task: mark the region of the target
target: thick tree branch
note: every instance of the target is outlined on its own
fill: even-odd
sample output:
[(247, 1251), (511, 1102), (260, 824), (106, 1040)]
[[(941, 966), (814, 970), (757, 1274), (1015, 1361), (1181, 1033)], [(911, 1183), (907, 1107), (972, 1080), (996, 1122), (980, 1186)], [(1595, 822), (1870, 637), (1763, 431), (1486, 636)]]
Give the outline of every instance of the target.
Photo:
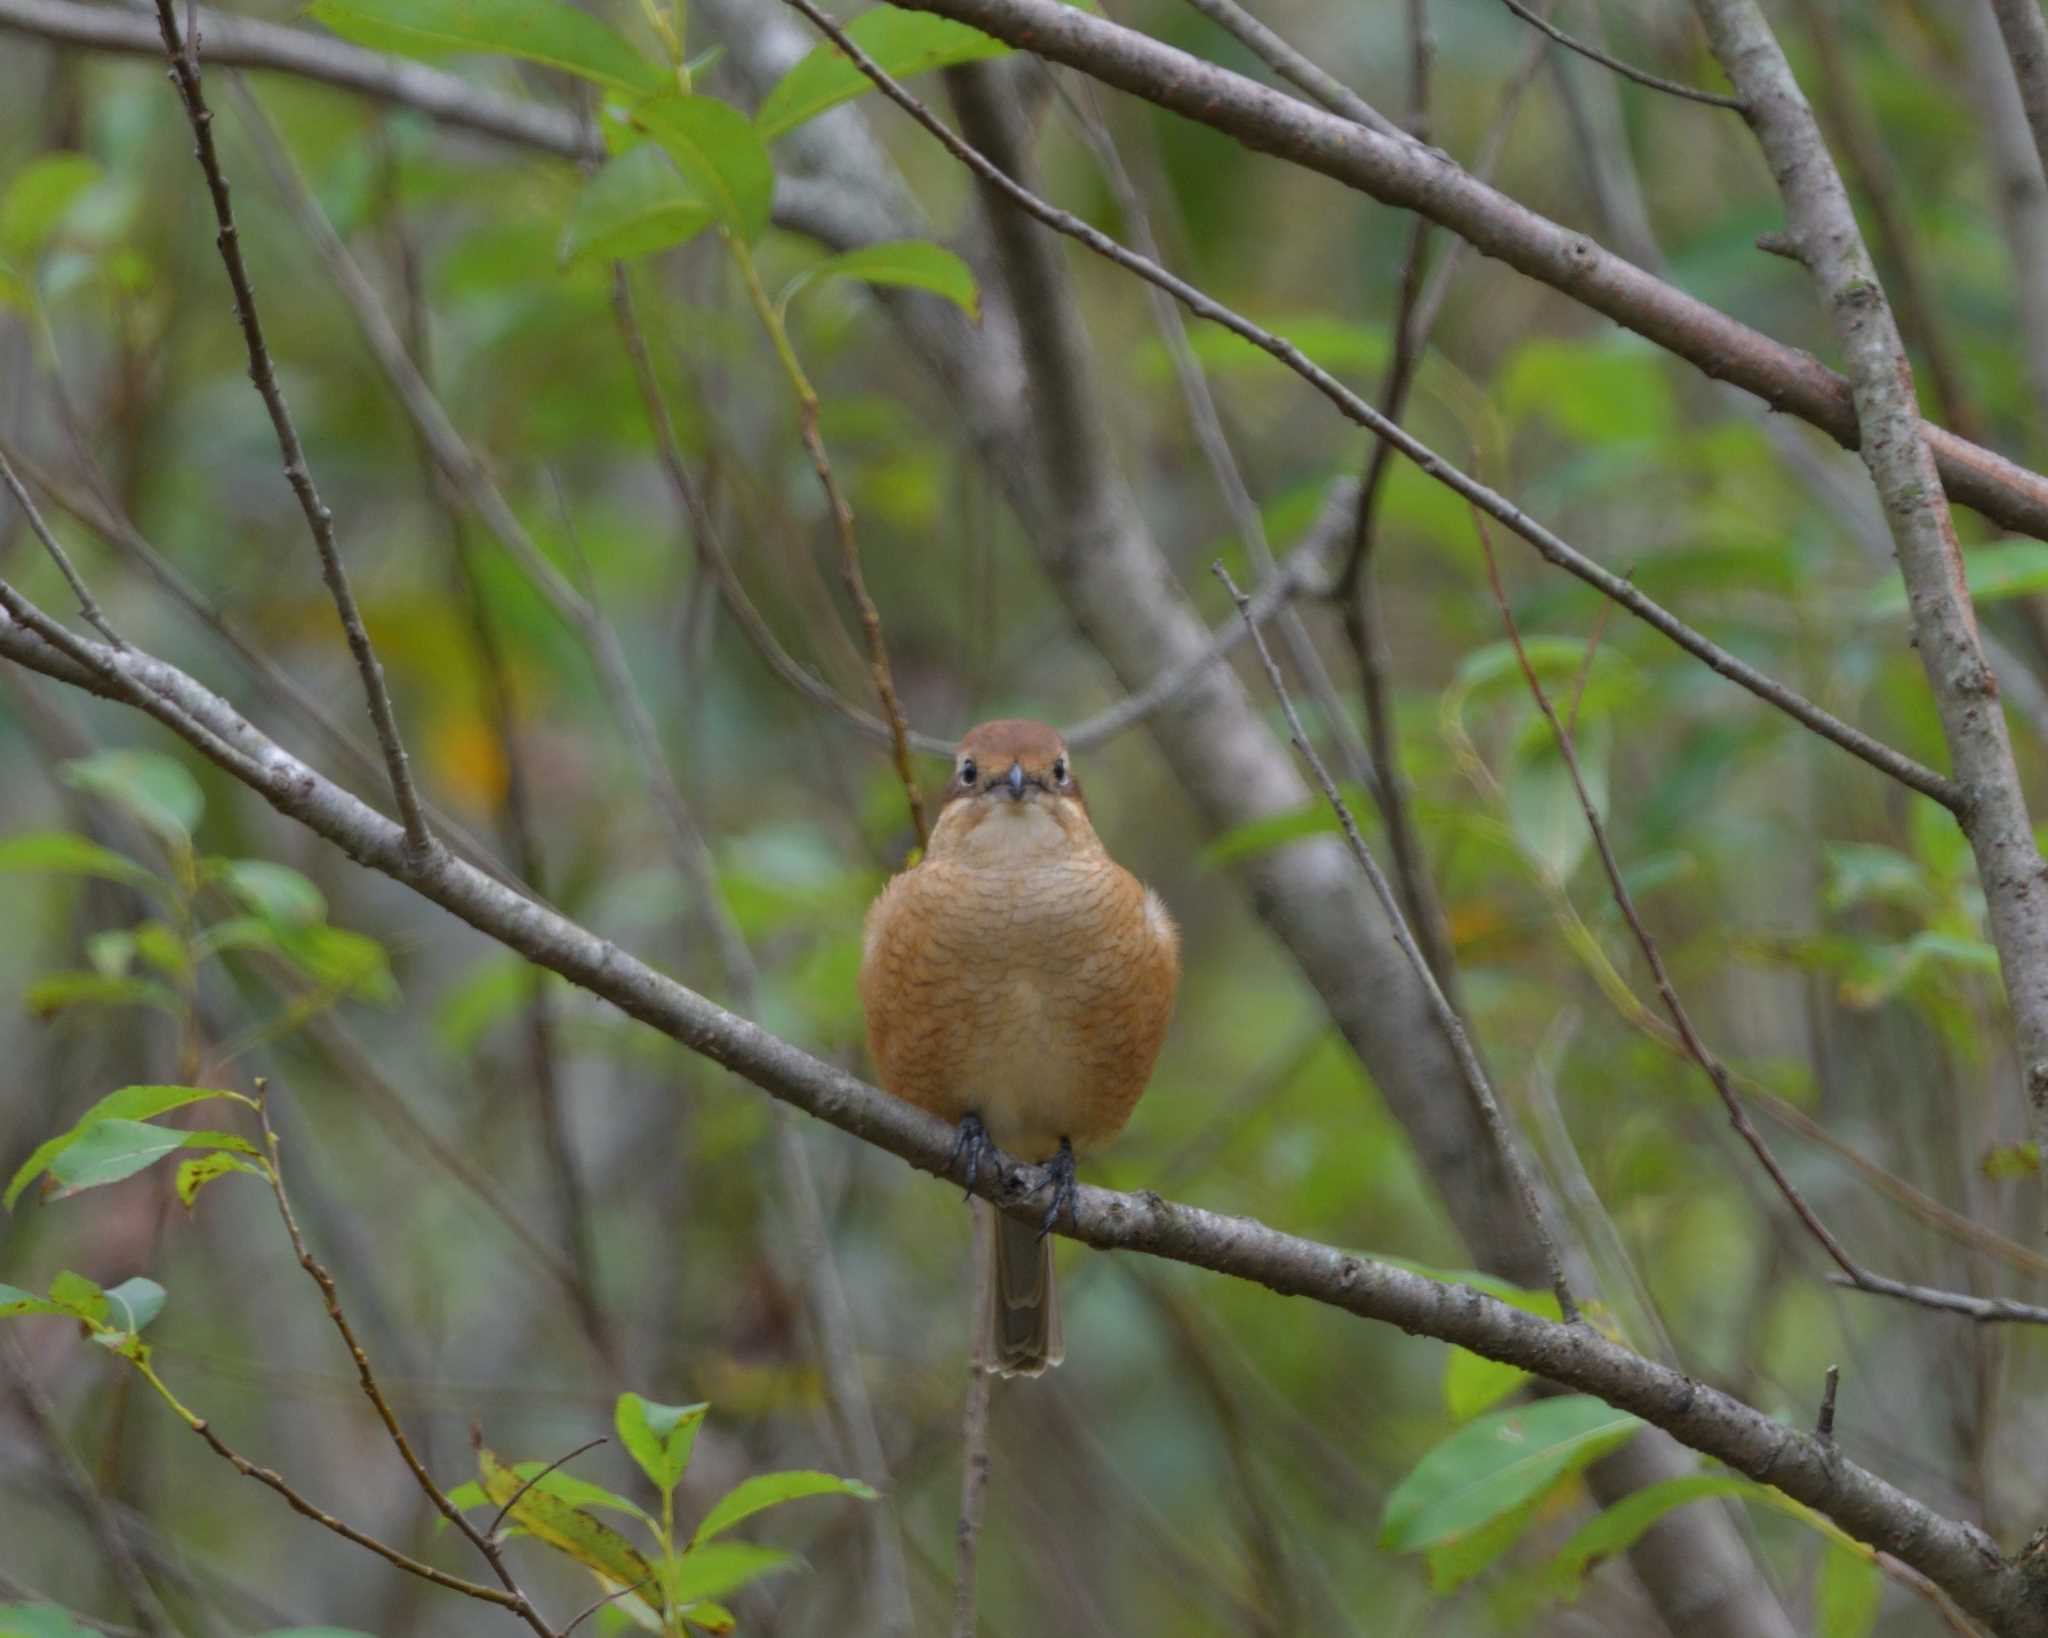
[[(1589, 1329), (1546, 1321), (1465, 1286), (1451, 1286), (1265, 1225), (1161, 1199), (1082, 1186), (1067, 1233), (1100, 1249), (1137, 1251), (1222, 1273), (1458, 1345), (1598, 1397), (1667, 1430), (1686, 1444), (1823, 1512), (1854, 1534), (1916, 1568), (2001, 1634), (2027, 1638), (2048, 1634), (2048, 1610), (2032, 1598), (2028, 1581), (1979, 1530), (1940, 1515), (1843, 1456), (1837, 1446), (1799, 1432), (1711, 1387), (1643, 1358)], [(420, 862), (407, 847), (402, 829), (272, 743), (196, 680), (138, 650), (117, 651), (79, 639), (100, 690), (140, 706), (270, 803), (362, 864), (410, 887), (486, 934), (794, 1106), (940, 1177), (948, 1173), (954, 1129), (713, 1004), (607, 941), (447, 854)], [(1006, 1161), (982, 1177), (980, 1192), (1003, 1209), (1036, 1221), (1041, 1169)], [(12, 618), (0, 622), (0, 655), (67, 681), (79, 675)]]

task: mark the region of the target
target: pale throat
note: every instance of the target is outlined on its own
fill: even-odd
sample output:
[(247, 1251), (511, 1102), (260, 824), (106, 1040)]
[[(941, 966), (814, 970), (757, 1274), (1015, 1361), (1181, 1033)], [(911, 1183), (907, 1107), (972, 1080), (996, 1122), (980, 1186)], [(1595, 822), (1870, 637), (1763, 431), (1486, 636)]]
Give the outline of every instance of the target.
[(933, 854), (972, 868), (1001, 871), (1025, 870), (1062, 864), (1091, 855), (1100, 846), (1083, 816), (1070, 809), (1065, 825), (1049, 800), (1013, 802), (1003, 798), (977, 814), (963, 810), (943, 815), (933, 839)]

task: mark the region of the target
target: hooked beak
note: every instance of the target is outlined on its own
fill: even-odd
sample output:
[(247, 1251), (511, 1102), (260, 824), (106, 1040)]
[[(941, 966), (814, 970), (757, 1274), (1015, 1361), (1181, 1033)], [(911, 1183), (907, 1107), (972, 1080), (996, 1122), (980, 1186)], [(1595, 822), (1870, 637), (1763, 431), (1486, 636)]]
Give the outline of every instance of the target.
[(1008, 794), (1012, 800), (1021, 800), (1026, 787), (1026, 776), (1020, 762), (1013, 762), (1004, 781)]

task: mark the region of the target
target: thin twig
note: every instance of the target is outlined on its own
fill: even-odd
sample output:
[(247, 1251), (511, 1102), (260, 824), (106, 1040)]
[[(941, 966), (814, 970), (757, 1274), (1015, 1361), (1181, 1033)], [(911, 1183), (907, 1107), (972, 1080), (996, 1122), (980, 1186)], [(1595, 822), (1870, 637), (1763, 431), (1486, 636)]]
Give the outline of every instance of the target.
[(483, 1534), (494, 1539), (504, 1522), (523, 1498), (538, 1482), (576, 1457), (609, 1441), (607, 1436), (600, 1435), (577, 1447), (538, 1470), (521, 1483), (499, 1510)]
[(588, 1619), (610, 1603), (636, 1593), (654, 1578), (648, 1577), (639, 1582), (603, 1594), (578, 1613), (562, 1630), (561, 1638), (567, 1638)]
[(558, 1638), (516, 1583), (493, 1536), (479, 1530), (427, 1472), (383, 1392), (366, 1353), (340, 1305), (336, 1285), (329, 1271), (311, 1255), (290, 1203), (282, 1177), (281, 1145), (269, 1117), (267, 1084), (259, 1079), (256, 1083), (256, 1112), (268, 1161), (268, 1181), (297, 1261), (321, 1292), (328, 1317), (343, 1340), (356, 1367), (359, 1384), (376, 1411), (391, 1442), (426, 1498), (484, 1557), (510, 1597), (504, 1601), (543, 1638)]
[(1255, 324), (1066, 211), (1054, 207), (1014, 181), (953, 132), (881, 67), (811, 0), (783, 0), (804, 15), (872, 81), (975, 174), (1035, 218), (1140, 277), (1168, 290), (1198, 315), (1216, 322), (1271, 354), (1312, 385), (1348, 417), (1392, 443), (1428, 475), (1492, 515), (1551, 562), (1603, 592), (1713, 669), (1875, 768), (1957, 811), (1967, 804), (1958, 784), (1846, 723), (1717, 646), (1598, 563), (1583, 555), (1510, 501), (1451, 464), (1386, 417), (1283, 338)]
[(52, 533), (4, 451), (0, 449), (0, 476), (30, 527), (54, 562), (78, 601), (80, 614), (116, 648), (124, 648), (128, 645), (108, 623), (95, 598), (61, 544)]
[(283, 459), (284, 473), (306, 518), (325, 580), (358, 672), (410, 847), (423, 862), (432, 856), (433, 847), (381, 667), (367, 634), (336, 543), (332, 514), (320, 497), (269, 353), (241, 250), (227, 184), (213, 140), (212, 117), (201, 88), (195, 41), (181, 41), (173, 0), (155, 0), (159, 24), (174, 80), (195, 137), (196, 153), (206, 182), (218, 228), (217, 243), (230, 281), (253, 380), (269, 414)]
[[(970, 1355), (961, 1425), (962, 1471), (959, 1512), (955, 1532), (952, 1638), (975, 1638), (979, 1543), (991, 1466), (988, 1424), (993, 1375)], [(994, 1300), (992, 1263), (988, 1251), (996, 1226), (993, 1211), (977, 1205), (973, 1218), (976, 1297), (970, 1323), (980, 1327)]]
[(1866, 1271), (1830, 1231), (1780, 1165), (1737, 1094), (1730, 1073), (1699, 1035), (1674, 987), (1656, 943), (1639, 914), (1581, 770), (1573, 740), (1557, 714), (1524, 647), (1501, 577), (1489, 532), (1477, 508), (1473, 514), (1490, 585), (1510, 643), (1534, 701), (1550, 727), (1609, 882), (1611, 894), (1644, 957), (1661, 1000), (1686, 1054), (1699, 1066), (1719, 1096), (1730, 1121), (1803, 1226), (1837, 1266), (1840, 1274), (1829, 1279), (1873, 1294), (1886, 1295), (1983, 1320), (2048, 1323), (2048, 1308), (1912, 1285)]
[[(1966, 1608), (2014, 1638), (2048, 1638), (2048, 1616), (2022, 1569), (1987, 1549), (1982, 1531), (1938, 1512), (1805, 1434), (1712, 1387), (1648, 1360), (1587, 1326), (1569, 1327), (1509, 1306), (1467, 1286), (1447, 1284), (1242, 1217), (1227, 1217), (1181, 1202), (1081, 1185), (1061, 1231), (1099, 1249), (1141, 1252), (1265, 1286), (1357, 1317), (1437, 1337), (1629, 1410), (1749, 1476), (1763, 1479), (1939, 1582)], [(939, 1177), (948, 1174), (956, 1134), (950, 1126), (725, 1010), (553, 910), (525, 899), (458, 859), (424, 872), (409, 862), (402, 829), (263, 735), (197, 679), (154, 656), (75, 639), (93, 652), (81, 660), (12, 617), (0, 622), (0, 656), (69, 685), (130, 703), (160, 722), (277, 810), (354, 858), (695, 1052), (735, 1071), (772, 1096)], [(979, 1185), (982, 1196), (1007, 1209), (1019, 1208), (1040, 1183), (1039, 1169), (1002, 1156)]]
[(1815, 1436), (1824, 1441), (1833, 1440), (1840, 1372), (1839, 1365), (1831, 1364), (1825, 1370), (1823, 1392), (1816, 1423)]
[[(1534, 1235), (1540, 1243), (1564, 1322), (1576, 1326), (1579, 1314), (1534, 1181), (1456, 1010), (1452, 1008), (1409, 928), (1392, 889), (1362, 835), (1346, 800), (1304, 731), (1297, 710), (1262, 635), (1254, 632), (1252, 640), (1288, 723), (1294, 744), (1337, 816), (1351, 852), (1362, 868), (1404, 954), (1413, 966), (1433, 1012), (1459, 1066), (1461, 1075), (1494, 1140), (1501, 1162), (1513, 1178)], [(1242, 614), (1250, 604), (1220, 560), (1211, 567)]]
[(910, 762), (909, 730), (896, 689), (880, 613), (866, 586), (853, 510), (835, 474), (819, 428), (821, 403), (789, 340), (782, 318), (769, 298), (746, 247), (736, 239), (729, 242), (756, 313), (773, 344), (798, 402), (799, 432), (824, 495), (840, 546), (842, 580), (859, 618), (867, 648), (871, 680), (890, 732), (897, 774), (903, 788), (918, 848), (928, 845), (929, 833), (922, 793)]
[(1501, 0), (1511, 12), (1566, 48), (1603, 66), (1638, 84), (1692, 101), (1741, 112), (1745, 106), (1739, 97), (1704, 90), (1669, 80), (1633, 66), (1588, 43), (1581, 41), (1552, 24), (1546, 18), (1518, 0)]
[(1193, 8), (1223, 28), (1282, 77), (1336, 114), (1385, 136), (1402, 139), (1408, 135), (1349, 88), (1232, 0), (1187, 0)]

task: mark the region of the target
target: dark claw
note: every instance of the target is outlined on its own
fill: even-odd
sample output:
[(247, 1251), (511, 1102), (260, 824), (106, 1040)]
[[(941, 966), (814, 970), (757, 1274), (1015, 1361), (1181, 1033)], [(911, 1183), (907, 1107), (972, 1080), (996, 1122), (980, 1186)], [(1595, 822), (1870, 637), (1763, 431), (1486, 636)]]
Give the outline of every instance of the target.
[(993, 1157), (995, 1150), (980, 1116), (971, 1110), (961, 1120), (956, 1141), (948, 1161), (947, 1169), (950, 1174), (964, 1164), (965, 1180), (963, 1199), (972, 1197), (982, 1164)]
[(1063, 1136), (1057, 1154), (1045, 1164), (1041, 1186), (1051, 1185), (1052, 1198), (1038, 1232), (1041, 1240), (1051, 1233), (1064, 1213), (1070, 1226), (1075, 1225), (1078, 1194), (1075, 1157), (1070, 1141)]

